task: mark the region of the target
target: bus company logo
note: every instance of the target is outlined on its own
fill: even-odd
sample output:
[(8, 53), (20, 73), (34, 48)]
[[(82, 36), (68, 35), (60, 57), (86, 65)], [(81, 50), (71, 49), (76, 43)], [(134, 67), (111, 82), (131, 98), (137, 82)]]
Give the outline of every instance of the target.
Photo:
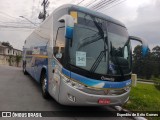
[(11, 117), (11, 112), (2, 112), (2, 117)]
[(109, 92), (109, 90), (107, 89), (103, 91), (105, 92), (104, 93), (107, 95)]
[(107, 78), (103, 76), (101, 76), (101, 80), (103, 80), (114, 81), (114, 78)]

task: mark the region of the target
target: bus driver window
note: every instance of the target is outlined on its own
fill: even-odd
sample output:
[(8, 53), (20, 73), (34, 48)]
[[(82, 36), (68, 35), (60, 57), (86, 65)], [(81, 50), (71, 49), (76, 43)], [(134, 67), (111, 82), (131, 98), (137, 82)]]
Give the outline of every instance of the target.
[(64, 29), (65, 28), (61, 28), (59, 29), (58, 29), (57, 33), (57, 37), (54, 49), (54, 55), (61, 64), (63, 59), (64, 54), (65, 42)]

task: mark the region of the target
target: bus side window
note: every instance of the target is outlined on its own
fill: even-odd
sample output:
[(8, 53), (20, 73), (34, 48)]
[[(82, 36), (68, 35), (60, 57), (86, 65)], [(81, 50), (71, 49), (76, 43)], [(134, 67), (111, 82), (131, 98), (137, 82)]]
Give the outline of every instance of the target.
[(64, 53), (65, 41), (64, 31), (65, 32), (64, 26), (63, 28), (59, 28), (57, 32), (57, 36), (56, 43), (54, 49), (54, 55), (61, 64), (63, 60), (62, 61)]

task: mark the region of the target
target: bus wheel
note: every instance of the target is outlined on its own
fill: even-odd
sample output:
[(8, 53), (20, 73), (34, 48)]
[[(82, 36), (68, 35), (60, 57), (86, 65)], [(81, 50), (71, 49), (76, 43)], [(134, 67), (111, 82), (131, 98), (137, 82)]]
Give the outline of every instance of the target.
[(24, 75), (28, 75), (27, 71), (26, 70), (26, 66), (23, 62), (23, 71)]
[(49, 94), (47, 90), (47, 80), (46, 73), (44, 71), (41, 75), (41, 84), (42, 94), (43, 98), (48, 99), (49, 98)]

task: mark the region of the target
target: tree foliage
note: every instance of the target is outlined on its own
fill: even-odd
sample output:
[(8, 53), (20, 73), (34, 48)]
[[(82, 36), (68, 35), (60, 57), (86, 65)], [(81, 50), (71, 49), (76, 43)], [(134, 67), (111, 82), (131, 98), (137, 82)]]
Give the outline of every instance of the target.
[(149, 50), (149, 54), (148, 52), (147, 56), (143, 57), (142, 54), (142, 46), (139, 45), (135, 47), (133, 53), (133, 66), (132, 70), (134, 74), (135, 72), (139, 77), (149, 79), (153, 76), (155, 77), (159, 77), (160, 75), (160, 46), (157, 46), (152, 49), (152, 51)]
[(2, 42), (2, 45), (9, 47), (10, 49), (13, 48), (11, 44), (8, 42)]
[(18, 67), (22, 57), (21, 55), (17, 55), (15, 56), (15, 60), (17, 67)]
[(9, 55), (8, 61), (10, 66), (13, 64), (14, 60), (14, 56), (13, 55)]

